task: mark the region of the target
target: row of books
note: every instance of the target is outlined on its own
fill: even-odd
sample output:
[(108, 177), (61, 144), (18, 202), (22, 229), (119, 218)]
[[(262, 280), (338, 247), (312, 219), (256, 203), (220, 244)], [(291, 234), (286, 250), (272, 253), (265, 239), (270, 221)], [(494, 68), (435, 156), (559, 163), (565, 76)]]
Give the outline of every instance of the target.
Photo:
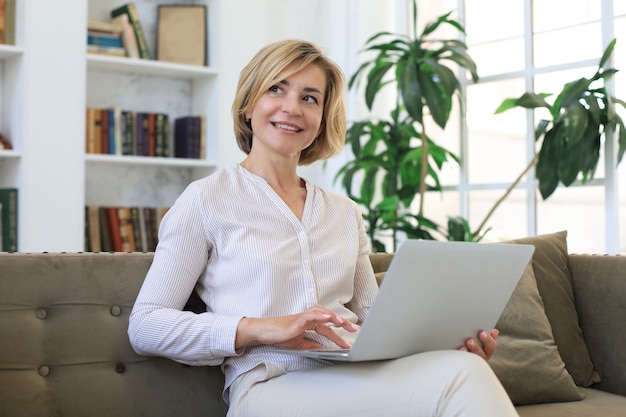
[(111, 108), (86, 108), (86, 125), (85, 148), (87, 153), (122, 155), (168, 157), (206, 159), (206, 118), (202, 116), (183, 116), (174, 120), (174, 132), (172, 140), (170, 133), (170, 117), (163, 113), (139, 112), (122, 110), (117, 106)]
[(88, 52), (93, 53), (144, 59), (151, 59), (152, 57), (148, 47), (138, 15), (134, 3), (128, 3), (112, 10), (110, 14), (111, 20), (106, 22), (96, 21), (88, 21), (87, 47)]
[(13, 252), (17, 251), (18, 243), (18, 190), (15, 188), (0, 188), (0, 252)]
[(168, 208), (162, 207), (145, 207), (127, 206), (115, 207), (109, 206), (87, 205), (85, 209), (85, 251), (90, 252), (151, 252), (155, 250), (158, 242), (158, 230), (160, 223)]
[(126, 111), (117, 106), (112, 108), (94, 108), (90, 107), (86, 109), (86, 153), (93, 153), (117, 155), (133, 155), (167, 157), (171, 156), (170, 149), (169, 118), (168, 114)]

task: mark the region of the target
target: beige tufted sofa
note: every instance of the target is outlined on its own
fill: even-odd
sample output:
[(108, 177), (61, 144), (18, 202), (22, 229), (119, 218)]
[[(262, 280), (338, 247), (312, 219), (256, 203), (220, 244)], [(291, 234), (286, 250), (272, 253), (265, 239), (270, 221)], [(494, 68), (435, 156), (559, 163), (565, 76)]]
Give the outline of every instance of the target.
[[(154, 255), (150, 253), (0, 253), (0, 417), (83, 417), (94, 416), (119, 417), (225, 416), (227, 409), (221, 397), (223, 380), (219, 367), (186, 367), (166, 359), (137, 356), (129, 345), (126, 332), (129, 312)], [(587, 396), (583, 401), (518, 407), (522, 416), (626, 416), (626, 326), (624, 301), (626, 297), (626, 257), (599, 257), (573, 256), (577, 274), (574, 281), (589, 283), (580, 288), (592, 297), (600, 297), (613, 292), (615, 297), (584, 300), (584, 314), (594, 314), (593, 302), (605, 304), (600, 314), (610, 313), (616, 317), (599, 317), (589, 321), (594, 325), (605, 320), (611, 321), (599, 333), (607, 336), (607, 342), (590, 348), (594, 362), (603, 379), (598, 386), (585, 389)], [(391, 255), (373, 255), (372, 260), (376, 268), (385, 270)], [(203, 307), (199, 300), (191, 298), (188, 308), (199, 312)], [(620, 305), (606, 306), (616, 298)], [(600, 288), (594, 288), (596, 280)]]

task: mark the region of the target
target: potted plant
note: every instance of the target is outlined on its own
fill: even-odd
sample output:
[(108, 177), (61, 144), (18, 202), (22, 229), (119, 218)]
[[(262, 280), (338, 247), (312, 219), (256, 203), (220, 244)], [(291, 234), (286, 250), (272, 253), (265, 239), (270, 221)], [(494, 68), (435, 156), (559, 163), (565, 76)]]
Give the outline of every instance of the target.
[[(412, 0), (412, 35), (379, 32), (368, 39), (362, 52), (375, 53), (375, 57), (364, 62), (350, 78), (348, 86), (351, 90), (364, 83), (365, 104), (370, 111), (381, 90), (386, 87), (395, 89), (395, 104), (386, 119), (371, 118), (353, 122), (348, 128), (346, 142), (355, 157), (341, 167), (336, 176), (350, 197), (364, 208), (364, 214), (373, 248), (377, 251), (385, 251), (386, 247), (380, 238), (380, 231), (389, 231), (395, 252), (398, 232), (404, 232), (407, 237), (433, 239), (433, 232), (454, 240), (476, 239), (463, 218), (450, 218), (447, 229), (426, 217), (424, 207), (424, 193), (433, 190), (442, 190), (439, 174), (444, 162), (459, 163), (458, 157), (432, 140), (427, 132), (428, 119), (444, 130), (449, 119), (455, 95), (462, 101), (460, 84), (455, 72), (457, 66), (467, 70), (475, 82), (478, 78), (475, 63), (468, 53), (466, 45), (460, 39), (441, 39), (435, 37), (435, 31), (444, 25), (452, 27), (460, 34), (464, 34), (464, 27), (447, 13), (428, 23), (419, 34), (417, 26), (417, 2)], [(419, 196), (417, 213), (413, 212), (414, 199)]]
[(530, 170), (534, 167), (540, 193), (544, 201), (552, 195), (560, 183), (569, 187), (580, 175), (583, 185), (593, 178), (599, 158), (602, 141), (608, 135), (618, 134), (617, 164), (620, 163), (626, 150), (626, 129), (623, 121), (616, 111), (616, 104), (626, 108), (626, 102), (608, 94), (604, 84), (616, 73), (616, 69), (605, 67), (613, 51), (616, 42), (615, 38), (606, 48), (592, 77), (588, 78), (583, 77), (565, 84), (551, 105), (546, 99), (552, 94), (527, 92), (517, 98), (508, 98), (503, 101), (494, 113), (498, 114), (515, 107), (530, 109), (546, 108), (549, 112), (550, 119), (541, 119), (535, 130), (535, 140), (540, 143), (539, 149), (524, 170), (494, 205), (474, 233), (477, 237), (491, 215)]

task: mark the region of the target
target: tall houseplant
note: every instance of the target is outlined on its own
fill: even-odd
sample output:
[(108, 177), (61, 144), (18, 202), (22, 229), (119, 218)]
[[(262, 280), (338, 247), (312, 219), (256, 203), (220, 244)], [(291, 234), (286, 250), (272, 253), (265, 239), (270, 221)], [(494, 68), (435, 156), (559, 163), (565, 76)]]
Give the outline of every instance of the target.
[[(427, 131), (428, 119), (444, 130), (449, 119), (455, 95), (460, 96), (460, 84), (454, 70), (449, 65), (466, 69), (476, 82), (478, 78), (475, 63), (468, 53), (466, 45), (460, 39), (438, 39), (433, 33), (445, 24), (463, 35), (464, 27), (447, 13), (428, 23), (419, 34), (417, 26), (417, 2), (412, 0), (412, 35), (378, 32), (365, 43), (363, 52), (377, 54), (374, 58), (364, 62), (350, 78), (348, 87), (353, 90), (363, 82), (365, 103), (370, 112), (380, 92), (386, 87), (395, 89), (395, 104), (386, 119), (370, 118), (352, 123), (348, 129), (346, 142), (355, 157), (341, 167), (336, 176), (350, 197), (362, 206), (373, 248), (378, 251), (386, 250), (385, 244), (379, 239), (379, 232), (387, 230), (395, 247), (398, 232), (404, 232), (407, 236), (433, 239), (433, 232), (452, 240), (473, 239), (465, 219), (451, 218), (447, 228), (439, 225), (424, 215), (424, 195), (427, 190), (442, 190), (438, 174), (445, 162), (459, 163), (458, 156), (433, 142)], [(411, 210), (416, 196), (419, 196), (419, 207), (416, 214)]]
[(583, 77), (565, 84), (551, 105), (546, 99), (552, 94), (527, 92), (517, 98), (506, 98), (495, 111), (496, 115), (515, 107), (530, 109), (546, 108), (549, 112), (550, 119), (541, 119), (535, 130), (535, 139), (539, 144), (539, 149), (521, 174), (494, 205), (474, 233), (477, 236), (495, 210), (529, 171), (534, 167), (540, 194), (544, 200), (548, 199), (554, 192), (560, 183), (568, 187), (580, 176), (583, 184), (593, 179), (599, 158), (602, 141), (609, 134), (617, 134), (618, 142), (617, 163), (620, 163), (626, 150), (626, 129), (623, 121), (616, 110), (616, 104), (626, 108), (626, 102), (608, 94), (605, 84), (618, 70), (605, 67), (614, 49), (617, 40), (613, 39), (605, 50), (592, 77), (588, 78)]

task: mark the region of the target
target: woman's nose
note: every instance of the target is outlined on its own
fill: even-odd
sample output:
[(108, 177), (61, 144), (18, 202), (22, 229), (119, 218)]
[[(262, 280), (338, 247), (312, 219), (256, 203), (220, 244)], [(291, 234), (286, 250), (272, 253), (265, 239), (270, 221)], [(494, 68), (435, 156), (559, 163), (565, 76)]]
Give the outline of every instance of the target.
[(283, 103), (283, 111), (287, 113), (292, 116), (302, 116), (302, 112), (300, 99), (297, 97), (287, 96)]

